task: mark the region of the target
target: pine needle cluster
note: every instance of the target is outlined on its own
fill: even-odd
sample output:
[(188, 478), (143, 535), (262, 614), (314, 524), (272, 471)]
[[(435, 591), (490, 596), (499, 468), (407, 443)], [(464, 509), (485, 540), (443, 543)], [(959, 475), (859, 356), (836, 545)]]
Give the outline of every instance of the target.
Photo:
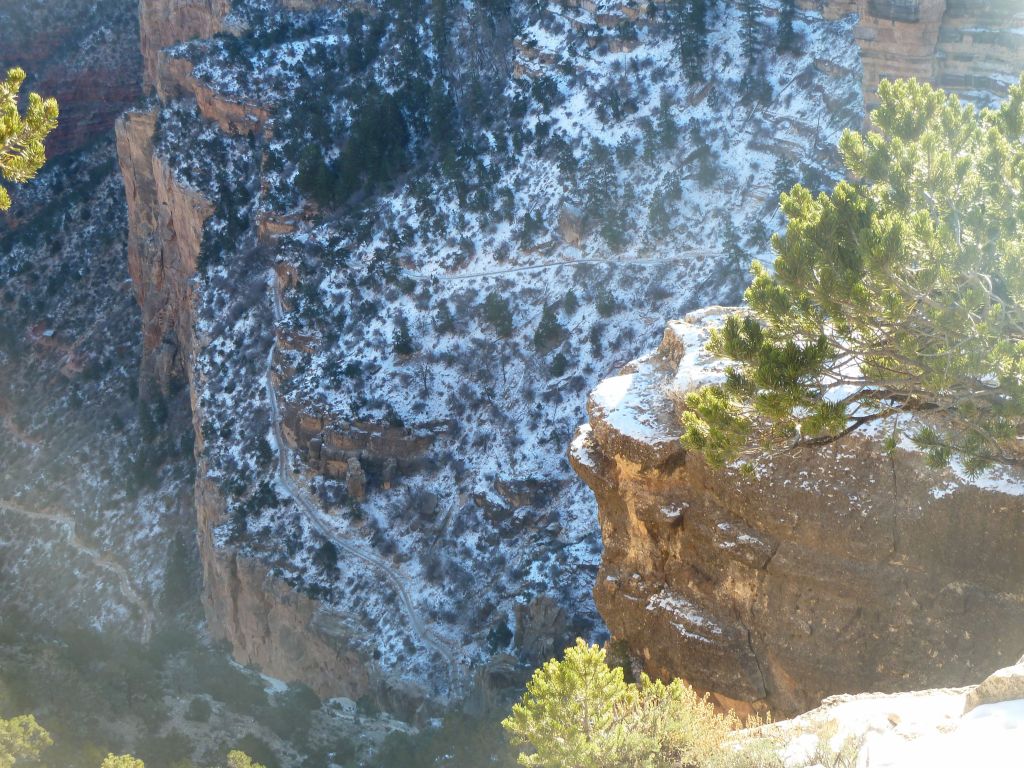
[(683, 443), (718, 465), (801, 446), (830, 443), (873, 422), (885, 421), (888, 450), (895, 449), (902, 424), (935, 467), (957, 460), (971, 474), (997, 463), (1021, 463), (1024, 393), (1024, 77), (1000, 108), (980, 110), (928, 85), (911, 80), (881, 83), (869, 133), (846, 131), (839, 144), (849, 178), (817, 196), (799, 184), (780, 198), (788, 228), (773, 238), (774, 271), (755, 263), (753, 281), (745, 296), (750, 311), (732, 318), (710, 338), (709, 350), (734, 362), (724, 383), (687, 394)]
[[(12, 68), (7, 73), (6, 78), (0, 81), (0, 177), (9, 182), (22, 183), (34, 177), (45, 161), (44, 140), (49, 133), (56, 128), (58, 120), (58, 104), (54, 98), (44, 99), (34, 92), (29, 94), (27, 109), (23, 116), (19, 110), (19, 92), (26, 75), (21, 68)], [(10, 195), (4, 187), (0, 184), (0, 211), (7, 211), (11, 205)]]

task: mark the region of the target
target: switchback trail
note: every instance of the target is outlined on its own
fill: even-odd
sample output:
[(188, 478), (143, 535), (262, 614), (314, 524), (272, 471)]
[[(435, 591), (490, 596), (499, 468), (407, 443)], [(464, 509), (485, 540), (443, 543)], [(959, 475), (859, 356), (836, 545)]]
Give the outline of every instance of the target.
[(452, 275), (439, 273), (428, 274), (409, 270), (401, 270), (404, 276), (418, 280), (433, 280), (448, 282), (478, 278), (493, 277), (522, 272), (574, 266), (600, 264), (621, 267), (637, 266), (642, 267), (656, 266), (680, 261), (697, 256), (722, 256), (724, 252), (702, 249), (678, 251), (674, 256), (643, 259), (598, 259), (594, 258), (562, 261), (556, 261), (471, 273), (456, 274)]
[[(445, 661), (448, 667), (450, 684), (453, 688), (458, 678), (459, 665), (452, 651), (429, 630), (421, 619), (404, 585), (400, 572), (390, 564), (367, 549), (346, 539), (339, 537), (318, 507), (295, 481), (289, 468), (290, 450), (282, 432), (280, 411), (277, 394), (272, 375), (272, 363), (276, 345), (276, 340), (268, 355), (266, 379), (266, 392), (271, 414), (272, 432), (278, 455), (278, 478), (281, 484), (297, 504), (303, 516), (312, 527), (341, 551), (368, 565), (380, 573), (394, 589), (415, 635), (428, 647), (437, 652)], [(284, 314), (272, 271), (270, 281), (274, 318), (276, 322), (281, 322)]]

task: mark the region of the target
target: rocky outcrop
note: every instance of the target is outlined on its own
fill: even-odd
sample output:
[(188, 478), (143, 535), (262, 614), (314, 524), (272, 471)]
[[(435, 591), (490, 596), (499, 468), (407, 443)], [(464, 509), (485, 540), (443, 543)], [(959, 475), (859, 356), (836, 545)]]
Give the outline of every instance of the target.
[(224, 133), (231, 135), (246, 135), (262, 131), (269, 117), (268, 111), (262, 107), (226, 98), (206, 84), (193, 76), (193, 64), (186, 59), (173, 56), (164, 51), (157, 51), (157, 79), (155, 85), (158, 97), (164, 102), (182, 98), (194, 98), (201, 116), (216, 123)]
[(721, 363), (703, 357), (702, 346), (708, 327), (722, 317), (715, 311), (669, 324), (658, 352), (632, 363), (592, 392), (588, 406), (590, 423), (581, 428), (571, 448), (571, 464), (596, 494), (605, 551), (594, 594), (600, 611), (614, 637), (624, 641), (650, 672), (662, 677), (679, 676), (716, 695), (721, 703), (742, 709), (767, 708), (780, 715), (804, 711), (829, 694), (930, 687), (965, 683), (983, 669), (1002, 666), (1016, 658), (1024, 631), (1024, 477), (1010, 474), (971, 482), (951, 472), (936, 474), (914, 450), (901, 448), (890, 458), (870, 436), (856, 436), (828, 449), (766, 460), (752, 476), (735, 469), (715, 470), (682, 448), (675, 394), (721, 375)]
[(968, 693), (964, 707), (964, 713), (968, 713), (980, 706), (1018, 700), (1024, 700), (1024, 656), (1015, 665), (996, 671)]
[(290, 403), (285, 406), (283, 417), (284, 436), (290, 447), (301, 452), (306, 464), (314, 471), (327, 477), (344, 479), (350, 476), (353, 460), (359, 465), (359, 473), (365, 468), (380, 482), (391, 482), (397, 473), (403, 474), (422, 467), (426, 454), (439, 432), (444, 430), (445, 424), (426, 425), (416, 429), (374, 421), (336, 422), (322, 412)]
[(143, 360), (140, 382), (143, 390), (154, 380), (165, 393), (174, 381), (183, 382), (191, 365), (196, 285), (192, 281), (197, 269), (204, 224), (214, 210), (211, 202), (178, 181), (169, 165), (154, 152), (153, 142), (156, 120), (156, 111), (128, 112), (116, 124), (118, 155), (126, 190), (129, 220), (128, 256), (130, 273), (136, 297), (142, 310)]
[(854, 34), (862, 50), (864, 97), (869, 109), (877, 103), (876, 91), (880, 80), (913, 77), (933, 83), (945, 89), (985, 101), (1004, 94), (1007, 86), (1017, 80), (1024, 67), (1024, 47), (1019, 44), (1024, 23), (1015, 4), (1006, 0), (983, 2), (979, 0), (799, 0), (802, 8), (822, 11), (828, 19), (856, 12), (860, 18)]
[(223, 21), (230, 9), (230, 0), (140, 0), (139, 7), (140, 31), (140, 41), (144, 67), (143, 80), (147, 88), (155, 88), (158, 80), (160, 50), (176, 43), (195, 38), (208, 38), (223, 30)]

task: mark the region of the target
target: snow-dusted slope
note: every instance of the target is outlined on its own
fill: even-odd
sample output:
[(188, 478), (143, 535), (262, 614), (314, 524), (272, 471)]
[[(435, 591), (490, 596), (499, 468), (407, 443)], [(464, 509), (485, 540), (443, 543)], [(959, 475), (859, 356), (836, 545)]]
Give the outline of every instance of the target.
[[(399, 31), (389, 26), (401, 3), (389, 2), (293, 15), (253, 2), (237, 5), (224, 25), (239, 35), (185, 44), (166, 53), (221, 99), (266, 107), (271, 114), (268, 133), (228, 138), (186, 101), (167, 105), (159, 116), (157, 149), (181, 182), (217, 206), (204, 235), (193, 385), (208, 477), (226, 491), (229, 515), (216, 533), (218, 545), (256, 558), (330, 608), (383, 673), (443, 697), (452, 691), (443, 659), (401, 606), (406, 593), (431, 636), (454, 651), (463, 670), (506, 648), (527, 657), (542, 655), (577, 633), (596, 637), (603, 631), (589, 595), (601, 553), (594, 503), (570, 471), (564, 455), (586, 393), (601, 376), (651, 344), (667, 318), (702, 304), (738, 297), (749, 259), (768, 257), (768, 234), (779, 226), (776, 195), (799, 177), (814, 185), (827, 184), (837, 170), (833, 147), (841, 129), (860, 124), (859, 63), (850, 23), (800, 15), (801, 54), (774, 53), (774, 4), (768, 2), (761, 26), (772, 96), (762, 104), (743, 93), (738, 12), (722, 3), (712, 17), (705, 81), (687, 84), (665, 24), (617, 6), (592, 10), (551, 5), (514, 5), (507, 29), (474, 3), (450, 8), (450, 52), (440, 57), (427, 18)], [(367, 107), (370, 85), (398, 100), (409, 136), (408, 161), (373, 191), (326, 208), (313, 205), (299, 169), (309, 145), (320, 146), (323, 160), (339, 163)], [(273, 418), (265, 387), (272, 332), (277, 337), (272, 373), (296, 481), (321, 503), (327, 536), (275, 475)], [(451, 108), (458, 139), (445, 145), (417, 110), (432, 99)], [(332, 541), (370, 548), (390, 563), (402, 589), (396, 588)], [(266, 276), (275, 263), (286, 315), (275, 321)], [(375, 54), (355, 67), (351, 52), (358, 40), (376, 35)], [(368, 477), (365, 499), (345, 474)], [(430, 79), (445, 71), (446, 103)]]

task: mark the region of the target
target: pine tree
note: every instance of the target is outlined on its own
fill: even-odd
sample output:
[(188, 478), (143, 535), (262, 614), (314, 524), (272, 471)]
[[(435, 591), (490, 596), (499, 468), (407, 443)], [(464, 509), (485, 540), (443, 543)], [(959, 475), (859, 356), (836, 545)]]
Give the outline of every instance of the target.
[(951, 95), (915, 81), (882, 82), (870, 133), (845, 132), (839, 145), (850, 179), (815, 197), (799, 184), (780, 198), (787, 231), (771, 240), (776, 256), (773, 273), (754, 262), (754, 280), (745, 295), (750, 311), (733, 317), (711, 339), (710, 350), (734, 362), (725, 383), (691, 392), (686, 399), (684, 443), (717, 464), (797, 447), (829, 444), (870, 423), (886, 420), (886, 449), (895, 450), (902, 423), (933, 464), (940, 467), (956, 457), (971, 474), (997, 462), (1024, 463), (1018, 437), (1024, 427), (1024, 224), (1017, 192), (1024, 180), (1024, 78), (998, 110), (977, 111)]
[(689, 0), (685, 4), (682, 29), (678, 44), (685, 74), (690, 83), (696, 83), (703, 79), (705, 61), (707, 57), (707, 37), (708, 33), (707, 18), (707, 0)]
[[(46, 161), (44, 140), (57, 125), (59, 112), (56, 100), (51, 98), (44, 99), (35, 93), (30, 93), (27, 108), (23, 116), (19, 111), (19, 92), (26, 75), (19, 67), (8, 70), (5, 80), (0, 80), (0, 178), (10, 182), (21, 183), (33, 178)], [(0, 184), (0, 211), (7, 211), (11, 205), (11, 199), (7, 190)]]
[(538, 768), (677, 768), (681, 766), (766, 765), (749, 759), (744, 751), (723, 752), (722, 742), (740, 722), (734, 714), (719, 715), (707, 696), (701, 697), (678, 679), (667, 685), (643, 675), (637, 684), (625, 682), (622, 667), (609, 668), (604, 650), (578, 639), (574, 647), (567, 649), (561, 661), (553, 659), (535, 671), (522, 698), (502, 724), (514, 745), (529, 745), (533, 752), (519, 755), (520, 765)]
[(514, 706), (510, 717), (502, 722), (513, 744), (530, 744), (535, 754), (520, 756), (519, 761), (523, 766), (573, 766), (588, 768), (606, 765), (605, 759), (623, 739), (623, 727), (617, 715), (620, 708), (627, 703), (630, 693), (620, 668), (609, 669), (605, 662), (605, 651), (578, 638), (574, 647), (566, 650), (562, 662), (553, 659), (535, 672), (520, 703)]
[(483, 305), (483, 314), (485, 321), (493, 327), (497, 335), (502, 338), (507, 338), (511, 336), (513, 329), (513, 317), (508, 300), (496, 292), (491, 292), (486, 298)]
[(794, 27), (794, 22), (796, 10), (796, 0), (782, 0), (781, 6), (778, 18), (777, 33), (777, 50), (781, 52), (796, 52), (799, 47), (799, 39)]
[(759, 0), (740, 0), (739, 5), (742, 14), (741, 31), (741, 41), (743, 54), (747, 71), (754, 71), (757, 66), (762, 46), (759, 26), (760, 6)]
[(535, 331), (534, 338), (535, 349), (540, 352), (546, 352), (555, 346), (565, 336), (565, 330), (559, 323), (555, 304), (549, 304), (544, 307), (541, 319)]
[(701, 187), (705, 188), (711, 185), (717, 177), (718, 171), (715, 154), (704, 135), (699, 122), (696, 118), (691, 118), (688, 126), (691, 142), (693, 146), (692, 155), (698, 166), (697, 179)]
[(401, 356), (407, 356), (412, 354), (416, 348), (411, 335), (407, 320), (404, 315), (399, 314), (396, 319), (392, 339), (394, 352)]
[(144, 762), (130, 755), (124, 755), (116, 756), (112, 754), (108, 754), (99, 768), (145, 768)]
[(41, 727), (31, 715), (4, 720), (0, 719), (0, 768), (10, 768), (17, 764), (29, 763), (38, 760), (43, 750), (52, 745), (52, 740), (46, 730)]

